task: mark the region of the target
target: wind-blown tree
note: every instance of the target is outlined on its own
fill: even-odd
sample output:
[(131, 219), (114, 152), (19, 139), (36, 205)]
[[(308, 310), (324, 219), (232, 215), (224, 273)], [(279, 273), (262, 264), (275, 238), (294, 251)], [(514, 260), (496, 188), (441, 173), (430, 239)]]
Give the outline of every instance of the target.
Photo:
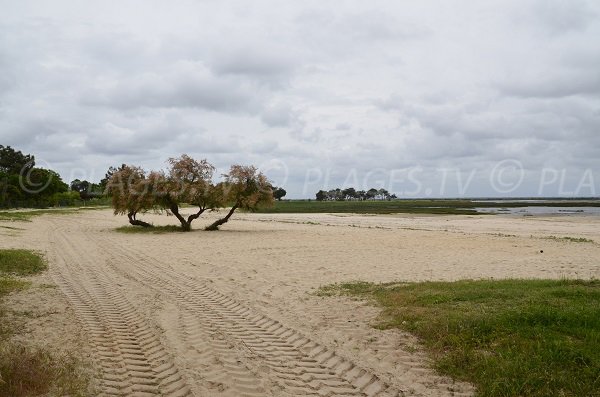
[[(180, 221), (182, 229), (185, 231), (191, 230), (191, 223), (207, 210), (211, 210), (219, 207), (222, 202), (220, 192), (216, 190), (212, 183), (212, 179), (215, 168), (205, 159), (198, 161), (183, 153), (179, 158), (170, 158), (168, 161), (170, 166), (168, 175), (164, 181), (159, 184), (161, 194), (156, 198), (162, 202), (162, 205), (167, 209)], [(199, 210), (185, 218), (179, 211), (180, 203), (185, 203), (197, 206)]]
[(100, 180), (99, 184), (100, 192), (104, 195), (105, 195), (109, 194), (108, 190), (108, 186), (110, 178), (111, 178), (114, 173), (123, 169), (128, 166), (126, 164), (122, 164), (121, 166), (117, 168), (117, 167), (110, 166), (106, 173), (104, 178)]
[(232, 204), (226, 216), (209, 225), (204, 229), (210, 231), (215, 230), (228, 221), (237, 208), (250, 211), (254, 211), (261, 207), (272, 205), (274, 201), (272, 187), (265, 175), (259, 172), (255, 166), (249, 166), (233, 165), (230, 169), (229, 173), (224, 175), (225, 180), (214, 187), (220, 194), (222, 203)]
[(137, 218), (138, 213), (143, 213), (156, 208), (156, 191), (157, 183), (162, 176), (152, 172), (147, 178), (145, 172), (142, 168), (134, 166), (124, 165), (119, 170), (114, 172), (110, 177), (107, 183), (107, 190), (111, 197), (115, 215), (127, 215), (130, 224), (135, 226), (152, 227), (152, 225)]

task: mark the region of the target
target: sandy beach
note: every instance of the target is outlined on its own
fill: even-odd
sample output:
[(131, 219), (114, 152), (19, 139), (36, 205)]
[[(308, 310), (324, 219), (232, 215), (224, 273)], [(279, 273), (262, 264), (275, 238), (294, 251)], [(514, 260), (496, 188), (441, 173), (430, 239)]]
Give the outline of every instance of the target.
[[(0, 240), (2, 248), (30, 248), (44, 253), (50, 268), (41, 281), (57, 285), (52, 311), (47, 308), (48, 296), (41, 288), (10, 297), (12, 304), (37, 307), (49, 313), (47, 319), (29, 324), (30, 332), (53, 346), (64, 344), (89, 358), (97, 373), (95, 386), (101, 395), (230, 396), (366, 395), (371, 396), (465, 396), (473, 394), (473, 387), (436, 375), (414, 337), (396, 330), (381, 331), (371, 327), (379, 310), (365, 302), (341, 298), (323, 298), (313, 294), (319, 286), (337, 282), (360, 280), (380, 282), (493, 278), (600, 278), (600, 216), (519, 217), (515, 216), (446, 216), (315, 214), (238, 214), (217, 233), (199, 230), (218, 215), (211, 213), (195, 222), (191, 233), (123, 234), (114, 229), (127, 224), (125, 217), (113, 216), (111, 210), (92, 210), (70, 215), (44, 215), (27, 222), (0, 222), (19, 229), (0, 228)], [(176, 218), (150, 214), (142, 217), (156, 225), (176, 224)], [(564, 237), (591, 239), (581, 243)]]

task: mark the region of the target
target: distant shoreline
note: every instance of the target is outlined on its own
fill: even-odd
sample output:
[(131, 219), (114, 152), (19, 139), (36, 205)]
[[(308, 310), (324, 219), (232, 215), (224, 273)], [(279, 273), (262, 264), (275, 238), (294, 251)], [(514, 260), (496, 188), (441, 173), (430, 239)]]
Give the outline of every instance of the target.
[(277, 201), (272, 207), (259, 210), (260, 213), (340, 213), (391, 214), (395, 213), (412, 214), (457, 215), (489, 215), (506, 213), (510, 214), (535, 215), (586, 214), (590, 213), (600, 215), (600, 199), (541, 199), (521, 198), (519, 199), (405, 199), (383, 200), (345, 200), (337, 201), (329, 200), (325, 201), (307, 200), (289, 200)]

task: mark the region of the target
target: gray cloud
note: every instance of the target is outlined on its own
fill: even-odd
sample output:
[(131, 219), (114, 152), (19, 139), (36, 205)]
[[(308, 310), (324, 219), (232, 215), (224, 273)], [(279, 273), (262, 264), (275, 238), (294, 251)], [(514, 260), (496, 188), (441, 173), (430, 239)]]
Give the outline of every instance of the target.
[(553, 34), (566, 34), (572, 31), (576, 31), (585, 30), (589, 24), (593, 22), (597, 14), (591, 6), (590, 2), (579, 0), (545, 0), (534, 3), (532, 11), (529, 18), (524, 17), (531, 22), (538, 22), (536, 25), (543, 29), (545, 29)]
[(230, 47), (220, 48), (214, 52), (211, 62), (211, 68), (217, 75), (240, 75), (256, 79), (260, 81), (274, 83), (279, 82), (283, 83), (289, 77), (300, 60), (293, 57), (285, 47), (268, 47), (252, 43), (245, 43), (243, 46), (237, 43)]
[(544, 75), (540, 76), (533, 76), (529, 79), (518, 78), (509, 80), (499, 84), (498, 88), (507, 95), (529, 98), (558, 98), (579, 95), (590, 95), (600, 97), (600, 76), (595, 68), (588, 70), (572, 70), (553, 76)]
[(261, 119), (264, 123), (270, 127), (288, 127), (295, 123), (299, 123), (298, 117), (296, 113), (289, 104), (283, 103), (277, 103), (270, 105), (266, 106), (261, 115)]
[[(600, 60), (600, 5), (591, 1), (566, 1), (410, 2), (343, 2), (334, 6), (321, 2), (284, 2), (275, 7), (269, 1), (167, 3), (126, 0), (116, 5), (102, 2), (93, 7), (65, 0), (50, 3), (31, 0), (15, 2), (0, 0), (3, 13), (0, 30), (0, 143), (12, 145), (50, 163), (66, 178), (100, 179), (108, 167), (125, 162), (161, 169), (167, 158), (184, 152), (213, 161), (223, 171), (232, 163), (252, 163), (263, 166), (294, 197), (314, 195), (314, 189), (350, 183), (370, 184), (402, 171), (405, 179), (397, 188), (411, 190), (406, 171), (417, 168), (422, 187), (415, 195), (445, 195), (439, 191), (443, 169), (457, 170), (465, 178), (474, 170), (470, 195), (490, 195), (489, 176), (495, 165), (508, 158), (523, 164), (528, 184), (509, 194), (537, 194), (536, 182), (545, 166), (565, 170), (568, 185), (577, 185), (586, 169), (600, 170), (600, 79), (597, 71)], [(448, 195), (461, 193), (453, 170), (454, 183)]]
[(162, 107), (166, 108), (193, 107), (216, 111), (249, 111), (257, 109), (257, 103), (260, 97), (257, 89), (240, 80), (218, 78), (214, 76), (201, 64), (185, 62), (171, 66), (170, 70), (162, 72), (152, 72), (120, 79), (111, 83), (102, 81), (81, 96), (81, 102), (86, 105), (98, 105), (109, 106), (119, 109), (126, 109), (140, 107)]

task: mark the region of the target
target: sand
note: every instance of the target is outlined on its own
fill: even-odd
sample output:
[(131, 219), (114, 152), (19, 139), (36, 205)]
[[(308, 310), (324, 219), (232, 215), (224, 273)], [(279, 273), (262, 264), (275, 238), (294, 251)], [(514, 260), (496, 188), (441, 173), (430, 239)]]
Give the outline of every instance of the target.
[[(523, 278), (600, 277), (600, 217), (590, 216), (521, 217), (511, 216), (418, 216), (403, 215), (373, 216), (318, 214), (290, 215), (238, 214), (218, 232), (202, 232), (158, 234), (119, 234), (113, 229), (126, 223), (125, 217), (115, 217), (109, 210), (94, 210), (72, 215), (43, 215), (29, 222), (0, 222), (0, 226), (16, 226), (23, 230), (0, 229), (0, 246), (33, 248), (44, 252), (49, 262), (48, 281), (58, 286), (62, 298), (54, 300), (54, 320), (30, 325), (40, 337), (88, 354), (98, 373), (94, 385), (100, 395), (235, 396), (365, 395), (370, 396), (468, 396), (474, 392), (470, 385), (439, 376), (413, 337), (397, 330), (380, 331), (369, 326), (376, 321), (378, 309), (364, 302), (341, 298), (322, 298), (313, 294), (320, 285), (349, 280), (385, 281), (452, 280), (468, 278)], [(175, 218), (150, 214), (143, 218), (157, 224), (176, 224)], [(577, 242), (549, 237), (582, 237), (595, 242)], [(199, 229), (217, 215), (210, 214), (192, 226)]]

